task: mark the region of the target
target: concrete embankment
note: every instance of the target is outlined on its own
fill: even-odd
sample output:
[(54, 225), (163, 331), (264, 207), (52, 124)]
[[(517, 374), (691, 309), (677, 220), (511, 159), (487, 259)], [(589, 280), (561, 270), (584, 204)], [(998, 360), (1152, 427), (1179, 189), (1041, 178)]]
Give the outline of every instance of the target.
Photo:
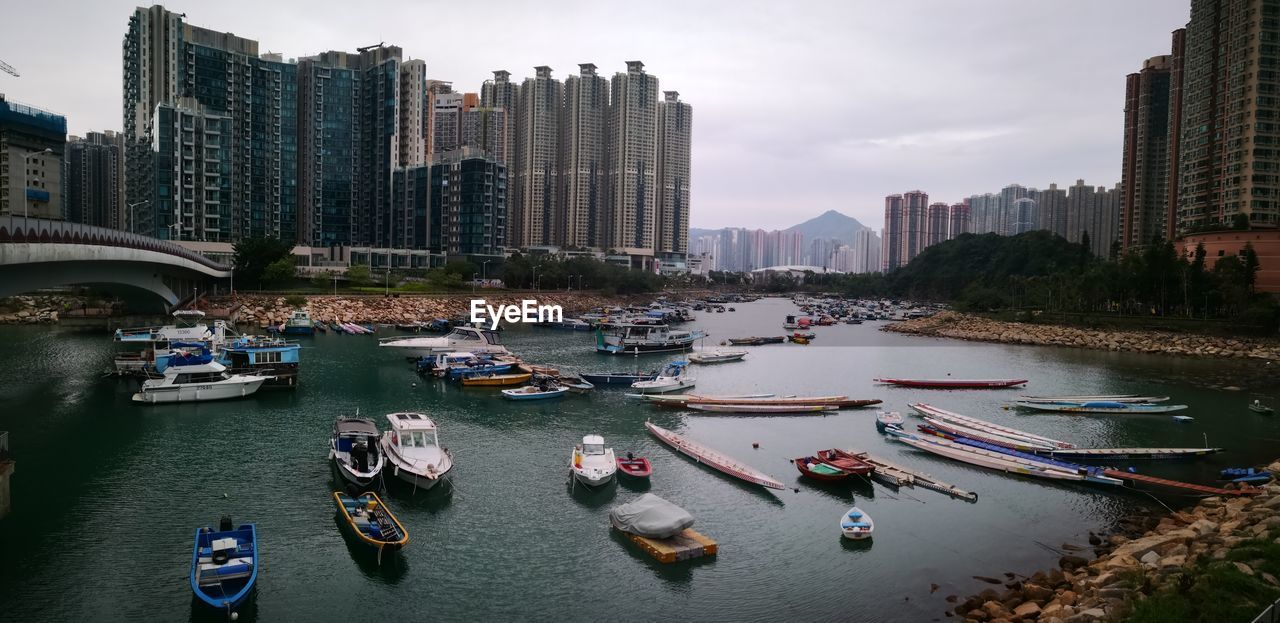
[[(473, 295), (469, 293), (449, 296), (370, 296), (318, 295), (307, 296), (304, 307), (314, 319), (327, 322), (396, 323), (462, 316), (470, 316), (472, 299), (484, 299), (487, 305), (496, 307), (501, 304), (518, 306), (525, 300), (534, 300), (539, 305), (561, 305), (565, 314), (587, 311), (595, 307), (622, 306), (637, 302), (629, 297), (609, 297), (592, 293), (547, 292), (520, 293), (481, 292)], [(284, 322), (294, 309), (283, 296), (239, 295), (235, 300), (240, 304), (238, 324), (261, 325)]]
[[(1011, 623), (1015, 622), (1072, 623), (1125, 620), (1146, 601), (1163, 599), (1170, 592), (1185, 594), (1204, 575), (1217, 573), (1238, 574), (1239, 584), (1258, 582), (1280, 594), (1280, 579), (1261, 569), (1265, 562), (1251, 559), (1252, 543), (1280, 541), (1280, 485), (1271, 484), (1261, 488), (1257, 496), (1225, 499), (1215, 497), (1203, 499), (1197, 506), (1156, 520), (1126, 519), (1116, 533), (1104, 536), (1090, 534), (1094, 559), (1070, 553), (1060, 558), (1058, 567), (1023, 578), (1008, 574), (1002, 590), (994, 586), (966, 599), (948, 598), (954, 605), (947, 614), (967, 623)], [(1259, 611), (1270, 602), (1245, 604), (1251, 613)], [(1267, 468), (1273, 471), (1280, 470), (1279, 460)], [(996, 579), (977, 577), (995, 583)]]
[(917, 335), (1003, 343), (1059, 346), (1117, 351), (1170, 354), (1201, 357), (1249, 358), (1269, 360), (1280, 360), (1280, 341), (1269, 339), (1230, 338), (1149, 331), (1114, 331), (1047, 324), (1043, 325), (1000, 321), (962, 313), (944, 311), (930, 317), (891, 323), (884, 330)]

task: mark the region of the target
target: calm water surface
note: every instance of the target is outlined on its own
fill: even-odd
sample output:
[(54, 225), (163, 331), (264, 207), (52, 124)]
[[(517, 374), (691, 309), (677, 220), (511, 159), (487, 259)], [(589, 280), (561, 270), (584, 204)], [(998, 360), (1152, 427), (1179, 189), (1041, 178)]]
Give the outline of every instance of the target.
[[(262, 565), (256, 597), (241, 620), (337, 620), (372, 615), (401, 619), (631, 619), (767, 620), (781, 618), (907, 622), (942, 619), (944, 596), (982, 589), (970, 576), (1029, 573), (1052, 564), (1062, 543), (1084, 544), (1089, 530), (1104, 530), (1120, 516), (1159, 502), (1141, 491), (1026, 479), (965, 466), (882, 439), (874, 430), (874, 410), (842, 411), (833, 416), (729, 417), (650, 409), (611, 389), (543, 404), (503, 402), (496, 392), (422, 379), (368, 336), (321, 335), (305, 339), (300, 389), (291, 393), (262, 393), (246, 400), (174, 406), (136, 406), (128, 400), (135, 382), (105, 377), (114, 345), (102, 331), (0, 327), (0, 430), (8, 430), (18, 463), (12, 482), (15, 512), (0, 524), (0, 613), (3, 620), (204, 620), (205, 612), (193, 607), (187, 580), (192, 532), (224, 515), (258, 524)], [(818, 328), (815, 344), (755, 346), (745, 362), (696, 369), (699, 392), (712, 393), (843, 394), (879, 398), (898, 411), (917, 399), (1087, 446), (1223, 446), (1227, 452), (1197, 462), (1138, 465), (1154, 475), (1209, 483), (1222, 467), (1262, 463), (1276, 458), (1280, 424), (1244, 408), (1253, 398), (1275, 401), (1280, 386), (1265, 365), (947, 341), (885, 333), (871, 323)], [(456, 459), (452, 486), (424, 494), (392, 482), (388, 499), (413, 539), (398, 561), (381, 566), (342, 537), (335, 522), (327, 445), (331, 422), (357, 410), (384, 423), (383, 413), (421, 409), (436, 418)], [(586, 433), (600, 433), (615, 450), (649, 456), (655, 467), (650, 489), (691, 511), (699, 530), (720, 542), (720, 557), (695, 564), (658, 565), (609, 530), (608, 508), (639, 496), (639, 488), (622, 484), (592, 493), (566, 484), (570, 447)], [(1018, 391), (941, 392), (886, 388), (871, 383), (875, 376), (943, 376), (1030, 378), (1031, 393), (1168, 393), (1197, 419), (1180, 425), (1166, 416), (1092, 417), (1023, 414), (1002, 408)], [(833, 446), (864, 449), (980, 493), (974, 505), (919, 488), (896, 491), (864, 483), (827, 487), (804, 481), (786, 459)], [(530, 361), (586, 370), (631, 368), (637, 361), (594, 354), (591, 335), (514, 327), (505, 334), (511, 348)], [(675, 454), (645, 432), (646, 418), (711, 445), (782, 479), (793, 489), (774, 492), (740, 484)], [(710, 344), (731, 336), (782, 334), (781, 319), (796, 308), (786, 300), (764, 300), (721, 314), (703, 313), (693, 325), (711, 332)], [(871, 544), (841, 540), (837, 521), (854, 502), (875, 518), (877, 529)], [(646, 354), (638, 363), (654, 367), (672, 357)], [(1165, 493), (1159, 499), (1173, 507), (1191, 499)]]

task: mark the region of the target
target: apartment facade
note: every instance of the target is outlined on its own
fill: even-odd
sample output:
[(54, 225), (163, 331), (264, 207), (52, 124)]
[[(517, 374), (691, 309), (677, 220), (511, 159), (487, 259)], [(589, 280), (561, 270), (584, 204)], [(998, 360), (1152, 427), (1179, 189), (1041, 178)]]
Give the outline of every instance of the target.
[(123, 136), (113, 131), (102, 132), (89, 132), (83, 137), (68, 137), (62, 164), (63, 215), (66, 220), (100, 227), (123, 228), (124, 218), (122, 187), (123, 161)]
[(679, 100), (679, 92), (667, 90), (658, 106), (658, 176), (656, 254), (664, 258), (682, 257), (688, 253), (688, 244), (690, 189), (692, 109), (690, 105)]

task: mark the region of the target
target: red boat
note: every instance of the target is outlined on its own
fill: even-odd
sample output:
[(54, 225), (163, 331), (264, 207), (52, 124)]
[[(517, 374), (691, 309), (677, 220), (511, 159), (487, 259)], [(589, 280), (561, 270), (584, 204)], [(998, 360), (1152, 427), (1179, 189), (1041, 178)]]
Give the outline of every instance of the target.
[(818, 460), (826, 464), (853, 474), (869, 474), (874, 470), (874, 466), (859, 457), (838, 449), (821, 450), (817, 454)]
[(647, 458), (639, 457), (635, 457), (629, 453), (625, 458), (620, 457), (616, 459), (616, 464), (619, 472), (625, 475), (637, 478), (648, 478), (652, 473), (651, 465)]
[(873, 380), (877, 382), (903, 387), (945, 389), (982, 389), (1009, 388), (1023, 385), (1027, 383), (1027, 379), (910, 379), (878, 378)]
[(816, 480), (825, 481), (843, 481), (853, 474), (843, 469), (833, 466), (812, 456), (793, 459), (793, 463), (803, 476)]

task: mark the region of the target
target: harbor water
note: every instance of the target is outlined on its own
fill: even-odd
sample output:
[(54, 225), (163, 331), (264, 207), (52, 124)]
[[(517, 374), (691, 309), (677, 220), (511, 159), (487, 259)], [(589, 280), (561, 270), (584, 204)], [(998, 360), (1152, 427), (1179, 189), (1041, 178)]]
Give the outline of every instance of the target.
[[(1068, 543), (1087, 547), (1087, 536), (1140, 509), (1188, 504), (1182, 494), (1042, 480), (988, 471), (920, 452), (876, 434), (874, 408), (823, 415), (744, 417), (652, 409), (611, 388), (549, 402), (502, 401), (496, 388), (467, 388), (417, 376), (410, 364), (378, 348), (374, 337), (330, 334), (304, 338), (299, 388), (217, 403), (145, 406), (129, 401), (137, 382), (106, 376), (115, 346), (103, 331), (4, 326), (0, 334), (0, 431), (7, 430), (18, 467), (12, 478), (13, 514), (0, 522), (0, 619), (11, 621), (217, 620), (193, 604), (188, 579), (193, 531), (224, 516), (257, 524), (262, 564), (254, 597), (239, 620), (599, 620), (774, 620), (784, 618), (902, 623), (943, 619), (947, 595), (968, 595), (988, 586), (971, 577), (1032, 572), (1054, 565)], [(744, 362), (692, 368), (700, 394), (774, 393), (878, 398), (916, 424), (906, 404), (919, 401), (1086, 446), (1223, 447), (1223, 453), (1187, 462), (1121, 462), (1153, 475), (1211, 485), (1222, 468), (1270, 462), (1279, 456), (1280, 422), (1245, 408), (1254, 398), (1272, 404), (1280, 393), (1274, 364), (950, 341), (882, 332), (882, 322), (814, 328), (814, 343), (753, 346)], [(435, 418), (456, 462), (450, 484), (424, 493), (388, 479), (385, 499), (411, 534), (408, 548), (380, 563), (339, 531), (331, 495), (337, 484), (326, 455), (333, 419), (358, 412), (385, 427), (389, 411), (423, 411)], [(1031, 394), (1167, 394), (1195, 420), (1181, 424), (1167, 415), (1087, 416), (1024, 413), (1007, 407), (1020, 390), (944, 391), (900, 389), (874, 384), (876, 376), (1028, 379)], [(659, 565), (609, 528), (608, 508), (634, 499), (647, 489), (687, 509), (696, 519), (695, 529), (719, 542), (719, 556), (690, 563)], [(804, 480), (787, 460), (832, 447), (864, 450), (980, 494), (974, 504), (920, 488), (893, 490), (861, 480), (837, 486)], [(503, 333), (509, 348), (530, 362), (584, 371), (657, 367), (675, 355), (611, 356), (596, 354), (593, 334), (516, 326)], [(569, 484), (571, 446), (594, 432), (618, 452), (650, 457), (655, 471), (649, 485), (617, 484), (596, 491)], [(702, 442), (782, 480), (789, 489), (772, 491), (741, 483), (676, 454), (646, 432), (646, 419)], [(783, 335), (782, 318), (797, 308), (788, 300), (766, 299), (723, 313), (700, 312), (691, 326), (709, 331), (708, 349), (727, 337)], [(875, 537), (866, 543), (842, 540), (838, 521), (854, 503), (875, 519)]]

